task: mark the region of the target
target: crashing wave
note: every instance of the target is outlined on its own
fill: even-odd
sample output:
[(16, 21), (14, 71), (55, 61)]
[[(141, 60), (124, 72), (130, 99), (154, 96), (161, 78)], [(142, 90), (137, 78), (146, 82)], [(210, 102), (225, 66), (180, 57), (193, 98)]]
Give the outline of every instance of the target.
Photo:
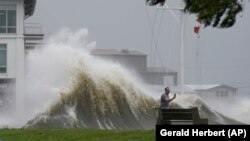
[(119, 129), (140, 129), (142, 128), (147, 129), (153, 127), (155, 124), (155, 115), (153, 107), (155, 107), (156, 103), (154, 99), (142, 94), (142, 92), (134, 87), (131, 82), (122, 77), (120, 83), (114, 82), (110, 79), (104, 77), (99, 78), (94, 75), (90, 75), (83, 63), (76, 70), (74, 79), (71, 84), (72, 84), (69, 92), (61, 93), (61, 98), (49, 108), (49, 110), (37, 116), (26, 124), (25, 127), (30, 128), (89, 128), (112, 129), (114, 128)]
[[(86, 42), (87, 31), (85, 29), (75, 33), (69, 32), (65, 30), (48, 43), (47, 47), (38, 52), (30, 53), (28, 57), (31, 68), (35, 69), (31, 71), (31, 84), (32, 92), (27, 98), (35, 97), (35, 99), (46, 96), (47, 99), (54, 97), (54, 88), (58, 89), (63, 88), (59, 98), (44, 112), (37, 115), (26, 123), (25, 128), (87, 128), (110, 129), (151, 129), (155, 127), (156, 120), (154, 107), (156, 107), (160, 102), (149, 96), (149, 91), (145, 90), (146, 86), (140, 85), (138, 81), (128, 71), (118, 64), (112, 62), (99, 59), (92, 56), (85, 50), (81, 49), (82, 46), (87, 47), (94, 45)], [(228, 118), (211, 109), (201, 100), (193, 96), (181, 96), (176, 99), (176, 103), (172, 103), (172, 108), (186, 108), (194, 106), (198, 107), (202, 118), (208, 118), (210, 124), (235, 124), (239, 122)], [(27, 108), (31, 108), (35, 106), (28, 105)], [(39, 104), (34, 103), (39, 109)], [(54, 61), (48, 61), (53, 58)], [(36, 97), (35, 93), (39, 93)], [(37, 76), (39, 78), (34, 80)]]
[(202, 118), (207, 118), (209, 122), (209, 124), (243, 124), (243, 123), (231, 118), (227, 117), (213, 109), (206, 104), (203, 100), (196, 96), (192, 95), (188, 95), (184, 96), (178, 97), (178, 99), (176, 99), (176, 101), (180, 106), (181, 104), (183, 109), (184, 108), (198, 107), (200, 116)]

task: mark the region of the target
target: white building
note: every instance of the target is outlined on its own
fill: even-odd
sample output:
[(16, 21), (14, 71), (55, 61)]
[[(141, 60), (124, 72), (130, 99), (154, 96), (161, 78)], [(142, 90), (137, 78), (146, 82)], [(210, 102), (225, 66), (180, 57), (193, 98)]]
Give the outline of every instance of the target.
[(237, 93), (237, 88), (232, 87), (227, 85), (220, 84), (217, 84), (213, 85), (185, 85), (185, 87), (186, 87), (194, 91), (195, 91), (196, 94), (202, 98), (208, 100), (232, 100), (235, 96)]
[[(36, 2), (36, 0), (0, 0), (0, 100), (1, 100), (0, 104), (6, 101), (6, 97), (18, 98), (21, 93), (23, 93), (24, 83), (24, 73), (25, 45), (25, 41), (32, 39), (29, 37), (26, 38), (25, 33), (25, 26), (24, 21), (33, 14)], [(16, 102), (12, 99), (11, 105)], [(38, 37), (43, 37), (42, 35)]]

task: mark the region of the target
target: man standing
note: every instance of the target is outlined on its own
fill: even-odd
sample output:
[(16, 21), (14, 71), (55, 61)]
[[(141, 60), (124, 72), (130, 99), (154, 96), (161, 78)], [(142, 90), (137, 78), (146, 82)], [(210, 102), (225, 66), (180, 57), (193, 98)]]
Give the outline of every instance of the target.
[(175, 99), (176, 98), (176, 94), (173, 94), (175, 95), (171, 98), (169, 97), (170, 89), (171, 88), (167, 87), (166, 86), (165, 91), (161, 96), (161, 103), (160, 108), (163, 109), (168, 109), (169, 107), (169, 103)]

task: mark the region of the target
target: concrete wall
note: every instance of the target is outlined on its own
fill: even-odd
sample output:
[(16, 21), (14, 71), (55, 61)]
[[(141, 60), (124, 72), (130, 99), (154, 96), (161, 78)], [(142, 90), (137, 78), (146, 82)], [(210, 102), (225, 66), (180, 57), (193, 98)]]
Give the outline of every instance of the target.
[(140, 73), (139, 75), (141, 76), (146, 83), (151, 84), (160, 85), (164, 84), (164, 75), (166, 74), (158, 73)]
[(133, 70), (141, 72), (142, 71), (146, 71), (147, 69), (147, 62), (146, 55), (118, 55), (120, 54), (116, 55), (103, 55), (100, 54), (96, 55), (96, 56), (111, 60), (115, 62), (119, 63), (123, 65), (127, 68)]

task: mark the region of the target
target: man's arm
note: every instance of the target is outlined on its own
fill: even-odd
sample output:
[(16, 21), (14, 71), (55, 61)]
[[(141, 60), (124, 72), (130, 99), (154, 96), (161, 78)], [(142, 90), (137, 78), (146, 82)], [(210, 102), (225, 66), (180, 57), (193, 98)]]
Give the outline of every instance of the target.
[(173, 101), (176, 97), (176, 94), (173, 94), (175, 95), (171, 98), (167, 97), (166, 96), (165, 101), (169, 102)]

